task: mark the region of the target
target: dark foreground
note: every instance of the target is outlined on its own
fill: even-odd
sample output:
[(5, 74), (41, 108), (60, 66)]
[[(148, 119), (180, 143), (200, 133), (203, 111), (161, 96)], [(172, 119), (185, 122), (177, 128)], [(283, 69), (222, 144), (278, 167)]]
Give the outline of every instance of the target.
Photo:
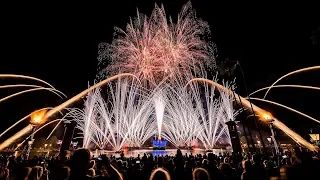
[(145, 180), (149, 179), (160, 180), (168, 179), (179, 180), (190, 180), (194, 179), (205, 180), (209, 179), (214, 180), (248, 180), (255, 179), (259, 180), (270, 179), (318, 179), (320, 170), (319, 158), (317, 154), (296, 148), (294, 152), (290, 152), (277, 156), (269, 156), (257, 154), (230, 154), (228, 153), (216, 155), (212, 153), (191, 155), (193, 154), (183, 155), (179, 149), (175, 155), (156, 156), (144, 154), (142, 157), (131, 157), (127, 158), (123, 155), (117, 158), (113, 156), (108, 157), (104, 155), (92, 159), (91, 152), (85, 149), (80, 149), (74, 152), (71, 157), (68, 150), (59, 157), (52, 157), (48, 158), (40, 157), (35, 157), (27, 161), (20, 157), (9, 156), (1, 155), (1, 160), (0, 179), (37, 179), (44, 180), (48, 179), (53, 180), (57, 179), (61, 180), (66, 179), (108, 179)]

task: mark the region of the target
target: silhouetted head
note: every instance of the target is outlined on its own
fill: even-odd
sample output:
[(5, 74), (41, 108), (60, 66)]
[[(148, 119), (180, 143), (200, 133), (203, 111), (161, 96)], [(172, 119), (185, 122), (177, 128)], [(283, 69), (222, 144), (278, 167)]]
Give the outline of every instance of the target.
[(163, 157), (158, 157), (158, 165), (159, 167), (163, 166), (163, 162), (164, 163)]
[(178, 156), (182, 156), (182, 151), (179, 149), (177, 149), (176, 155)]
[(28, 180), (29, 175), (30, 176), (32, 169), (33, 168), (27, 167), (26, 167), (21, 170), (23, 171), (20, 171), (17, 175), (17, 179), (26, 180)]
[(158, 168), (156, 169), (152, 172), (150, 177), (149, 180), (171, 180), (171, 178), (168, 172), (162, 168)]
[(253, 160), (254, 164), (261, 164), (261, 156), (258, 154), (254, 154), (252, 157), (252, 162)]
[(208, 164), (208, 160), (207, 159), (203, 159), (202, 162), (203, 165), (207, 165)]
[(246, 171), (250, 170), (252, 165), (250, 161), (248, 160), (244, 160), (246, 161), (242, 161), (242, 166), (245, 171)]
[(220, 166), (219, 167), (221, 171), (225, 174), (229, 175), (232, 174), (232, 170), (233, 172), (231, 165), (228, 163), (220, 163)]
[(209, 153), (208, 155), (208, 159), (209, 163), (210, 164), (214, 166), (217, 166), (218, 164), (216, 160), (215, 161), (215, 157), (213, 153)]
[(82, 172), (86, 172), (87, 168), (88, 169), (91, 158), (91, 154), (89, 150), (87, 149), (79, 149), (75, 151), (71, 159), (71, 171), (78, 171), (78, 173)]
[(197, 168), (193, 171), (192, 176), (193, 174), (193, 180), (210, 180), (210, 177), (208, 171), (202, 168)]
[(63, 166), (60, 172), (60, 175), (61, 179), (67, 179), (70, 175), (70, 168), (66, 166), (64, 168)]
[(29, 178), (38, 180), (39, 179), (42, 177), (43, 173), (43, 168), (40, 166), (34, 166), (33, 168), (32, 166), (31, 174), (30, 172)]

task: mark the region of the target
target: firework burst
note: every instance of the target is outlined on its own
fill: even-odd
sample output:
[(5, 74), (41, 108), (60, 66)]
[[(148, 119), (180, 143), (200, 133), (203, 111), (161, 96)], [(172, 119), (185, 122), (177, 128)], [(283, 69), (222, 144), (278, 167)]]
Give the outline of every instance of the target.
[(125, 30), (119, 28), (115, 28), (115, 37), (111, 44), (103, 43), (99, 44), (99, 55), (98, 59), (101, 67), (105, 67), (106, 63), (111, 61), (110, 65), (102, 69), (98, 76), (103, 77), (107, 71), (113, 73), (125, 72), (134, 74), (146, 83), (155, 85), (165, 78), (171, 79), (176, 76), (189, 78), (199, 74), (203, 69), (203, 64), (210, 65), (210, 67), (215, 67), (214, 52), (214, 45), (207, 40), (210, 36), (210, 32), (208, 23), (196, 17), (195, 11), (193, 10), (190, 1), (182, 9), (178, 15), (177, 22), (173, 23), (172, 19), (167, 17), (163, 6), (159, 7), (157, 4), (149, 17), (138, 12), (136, 18), (128, 23)]

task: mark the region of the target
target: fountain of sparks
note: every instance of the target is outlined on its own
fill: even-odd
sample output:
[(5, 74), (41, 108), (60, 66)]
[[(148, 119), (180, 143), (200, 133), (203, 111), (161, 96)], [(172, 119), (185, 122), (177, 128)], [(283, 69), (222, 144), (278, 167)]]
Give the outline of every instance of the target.
[[(230, 144), (230, 138), (227, 127), (226, 122), (230, 120), (234, 121), (236, 116), (239, 114), (239, 110), (234, 110), (233, 105), (234, 100), (232, 94), (227, 93), (219, 89), (219, 96), (215, 98), (215, 86), (211, 86), (207, 83), (203, 83), (203, 90), (201, 93), (197, 83), (191, 83), (190, 86), (190, 91), (193, 95), (196, 111), (199, 115), (199, 118), (202, 129), (201, 137), (199, 138), (203, 145), (206, 149), (210, 149), (214, 147), (217, 143), (224, 144)], [(223, 83), (224, 86), (232, 91), (235, 90), (235, 82), (233, 81), (229, 83)], [(217, 81), (216, 77), (214, 81)]]
[(156, 119), (158, 132), (158, 140), (161, 140), (161, 136), (163, 120), (164, 112), (165, 108), (165, 104), (164, 97), (165, 95), (163, 90), (159, 90), (159, 92), (156, 92), (154, 98), (154, 106), (156, 115)]
[[(233, 98), (221, 90), (220, 97), (216, 98), (214, 95), (215, 88), (205, 84), (205, 89), (204, 93), (200, 91), (200, 87), (195, 83), (192, 84), (190, 90), (180, 86), (174, 86), (167, 84), (151, 92), (143, 91), (141, 87), (134, 81), (129, 81), (126, 79), (120, 79), (114, 84), (109, 84), (108, 89), (108, 102), (104, 100), (101, 89), (97, 89), (90, 91), (85, 102), (84, 109), (73, 108), (69, 113), (69, 120), (75, 120), (78, 124), (77, 128), (80, 130), (80, 137), (83, 138), (83, 147), (91, 147), (91, 144), (104, 150), (109, 144), (116, 151), (120, 151), (124, 146), (135, 147), (142, 147), (147, 140), (151, 138), (154, 134), (158, 134), (158, 140), (166, 140), (176, 147), (186, 148), (202, 145), (207, 149), (213, 148), (218, 142), (227, 144), (231, 141), (225, 123), (229, 120), (233, 120), (237, 113), (233, 109)], [(223, 83), (229, 88), (234, 88), (233, 82), (231, 83)]]
[(151, 98), (147, 94), (143, 93), (133, 81), (129, 81), (125, 79), (120, 79), (113, 85), (109, 83), (108, 90), (109, 97), (107, 102), (103, 99), (100, 89), (96, 89), (88, 94), (84, 110), (76, 109), (72, 109), (70, 113), (70, 118), (74, 120), (78, 123), (77, 127), (81, 132), (83, 140), (83, 147), (90, 147), (91, 143), (103, 150), (108, 144), (111, 145), (113, 150), (118, 151), (125, 145), (133, 147), (141, 147), (156, 131), (155, 121), (151, 118), (154, 110), (150, 106), (152, 103)]
[(166, 98), (167, 105), (166, 111), (166, 115), (163, 123), (163, 137), (176, 147), (182, 147), (180, 148), (190, 147), (196, 144), (197, 140), (201, 133), (201, 125), (199, 122), (199, 118), (195, 108), (193, 108), (192, 98), (184, 88), (178, 88), (168, 87), (168, 90)]

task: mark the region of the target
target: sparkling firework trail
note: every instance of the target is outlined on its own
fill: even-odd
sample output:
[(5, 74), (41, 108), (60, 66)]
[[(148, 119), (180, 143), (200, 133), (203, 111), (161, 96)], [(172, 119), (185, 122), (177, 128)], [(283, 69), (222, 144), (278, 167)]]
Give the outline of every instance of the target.
[(215, 65), (214, 53), (215, 49), (214, 45), (205, 39), (210, 36), (209, 24), (197, 18), (189, 1), (182, 9), (178, 16), (176, 24), (172, 22), (171, 18), (168, 20), (163, 6), (160, 7), (156, 5), (150, 17), (137, 13), (137, 18), (129, 22), (125, 30), (119, 28), (115, 28), (116, 35), (111, 44), (102, 43), (99, 47), (99, 55), (98, 59), (101, 65), (105, 64), (109, 60), (114, 64), (101, 71), (102, 75), (107, 70), (114, 73), (123, 72), (134, 74), (144, 82), (148, 82), (155, 85), (165, 77), (173, 78), (177, 76), (189, 78), (201, 73), (204, 64), (214, 69)]

